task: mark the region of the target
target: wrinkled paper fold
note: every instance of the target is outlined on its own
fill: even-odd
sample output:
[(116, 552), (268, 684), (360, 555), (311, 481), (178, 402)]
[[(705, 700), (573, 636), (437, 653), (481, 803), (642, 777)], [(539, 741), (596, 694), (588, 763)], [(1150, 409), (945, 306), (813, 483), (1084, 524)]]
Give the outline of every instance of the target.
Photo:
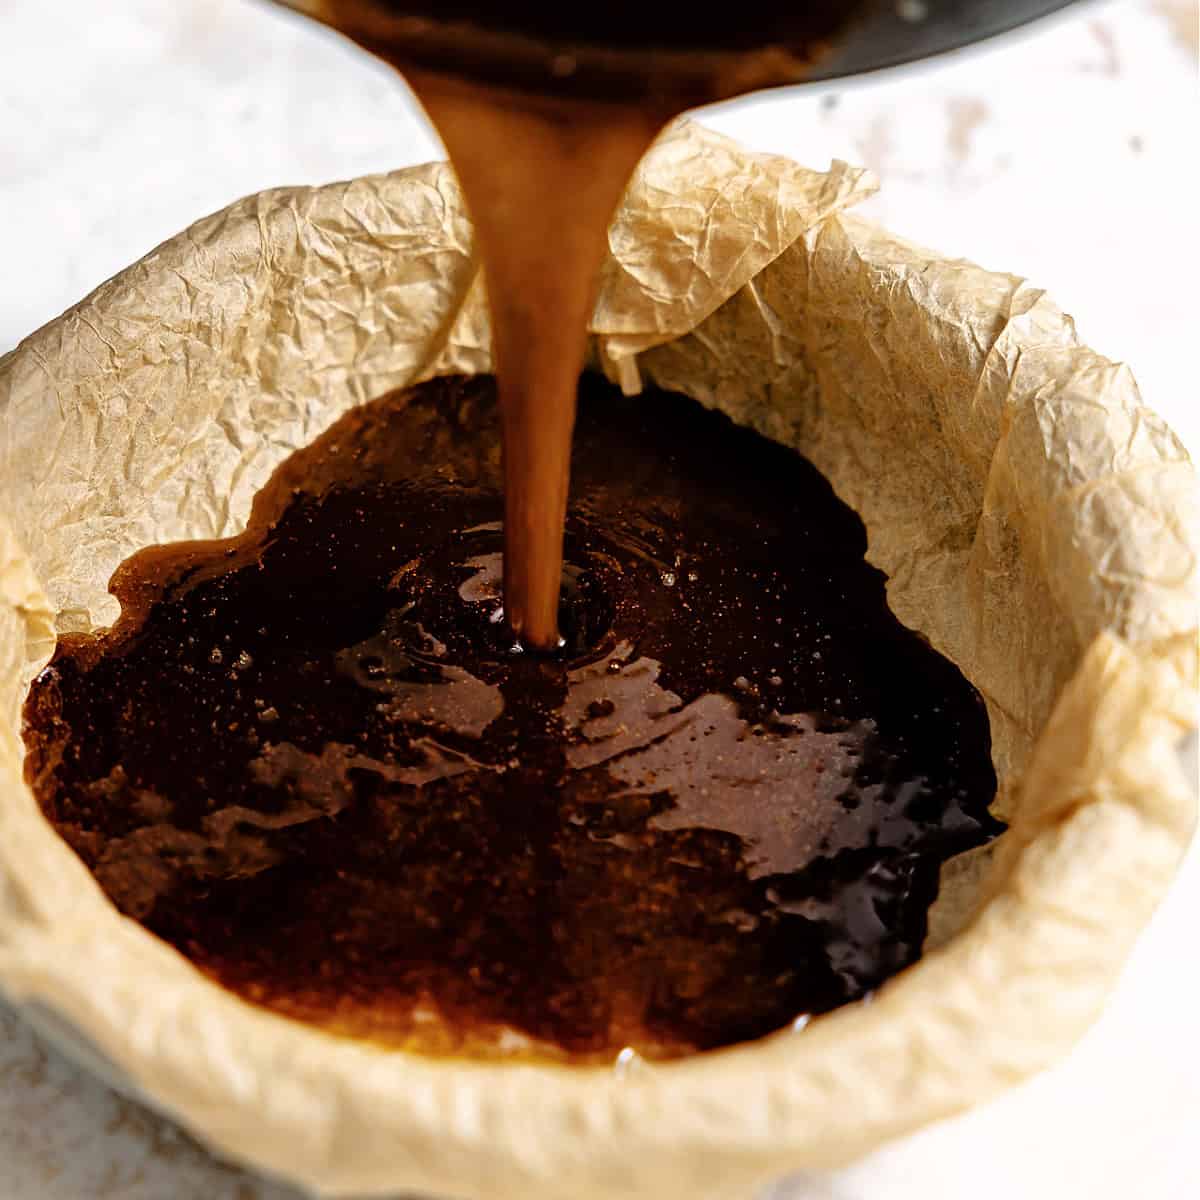
[(1192, 831), (1196, 807), (1177, 750), (1195, 720), (1197, 535), (1193, 470), (1177, 438), (1142, 402), (1130, 373), (1078, 344), (1070, 319), (1030, 284), (917, 248), (845, 212), (874, 186), (869, 176), (841, 164), (816, 173), (680, 123), (667, 132), (638, 170), (613, 229), (593, 326), (592, 362), (632, 394), (649, 382), (683, 391), (804, 452), (862, 516), (895, 612), (956, 662), (987, 699), (1007, 833), (994, 847), (948, 864), (925, 958), (863, 1003), (752, 1044), (631, 1071), (423, 1059), (333, 1037), (245, 1005), (114, 910), (42, 818), (22, 778), (18, 707), (58, 632), (107, 625), (117, 612), (106, 583), (118, 563), (149, 543), (236, 534), (270, 471), (355, 404), (434, 374), (487, 371), (490, 361), (485, 291), (460, 190), (444, 164), (315, 189), (278, 189), (242, 200), (164, 244), (0, 360), (0, 984), (36, 1021), (221, 1151), (332, 1194), (381, 1195), (408, 1189), (473, 1197), (572, 1197), (732, 1197), (789, 1168), (837, 1164), (907, 1130), (975, 1103), (1062, 1055), (1095, 1015), (1139, 929), (1166, 888)]

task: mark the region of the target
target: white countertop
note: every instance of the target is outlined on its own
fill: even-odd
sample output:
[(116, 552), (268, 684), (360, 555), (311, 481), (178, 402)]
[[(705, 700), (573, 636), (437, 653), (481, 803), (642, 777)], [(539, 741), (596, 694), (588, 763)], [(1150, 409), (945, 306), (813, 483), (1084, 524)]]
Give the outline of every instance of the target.
[[(1193, 359), (1198, 350), (1197, 6), (1194, 0), (1117, 0), (1090, 4), (984, 49), (852, 84), (774, 95), (709, 111), (706, 121), (748, 143), (823, 167), (833, 156), (866, 164), (878, 171), (884, 188), (865, 210), (895, 230), (935, 248), (1032, 279), (1075, 315), (1083, 338), (1101, 353), (1131, 363), (1149, 403), (1167, 416), (1195, 455), (1200, 455), (1200, 399)], [(163, 239), (242, 194), (279, 184), (319, 183), (438, 157), (437, 144), (392, 74), (323, 31), (252, 0), (0, 0), (0, 352)], [(1200, 1125), (1200, 848), (1194, 847), (1178, 882), (1137, 947), (1105, 1016), (1062, 1065), (977, 1111), (895, 1144), (847, 1171), (788, 1181), (771, 1200), (1185, 1200), (1200, 1194), (1200, 1169), (1193, 1144)], [(294, 1192), (216, 1163), (169, 1123), (118, 1097), (50, 1050), (0, 1003), (0, 1200), (296, 1200)]]

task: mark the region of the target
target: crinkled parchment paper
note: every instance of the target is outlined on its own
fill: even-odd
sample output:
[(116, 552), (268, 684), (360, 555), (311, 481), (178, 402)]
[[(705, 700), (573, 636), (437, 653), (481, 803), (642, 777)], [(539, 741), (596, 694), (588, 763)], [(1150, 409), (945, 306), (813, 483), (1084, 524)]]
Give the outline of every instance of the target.
[(116, 610), (105, 584), (120, 561), (151, 542), (235, 534), (272, 468), (356, 403), (432, 374), (488, 369), (488, 322), (470, 228), (453, 175), (441, 164), (319, 189), (274, 190), (242, 201), (172, 239), (0, 360), (0, 983), (35, 1018), (182, 1121), (216, 1149), (331, 1193), (380, 1194), (408, 1188), (463, 1197), (731, 1197), (790, 1167), (836, 1164), (904, 1131), (978, 1101), (1061, 1055), (1096, 1014), (1133, 939), (1167, 886), (1194, 823), (1195, 805), (1175, 751), (1195, 717), (1197, 540), (1192, 469), (1178, 440), (1141, 401), (1130, 373), (1078, 344), (1068, 317), (1024, 281), (935, 256), (844, 213), (872, 184), (843, 164), (822, 175), (680, 124), (666, 135), (637, 174), (615, 227), (594, 324), (593, 360), (631, 392), (648, 380), (683, 390), (804, 451), (862, 515), (896, 612), (960, 665), (988, 700), (1007, 832), (996, 850), (949, 864), (927, 956), (864, 1003), (752, 1044), (630, 1071), (429, 1060), (332, 1037), (243, 1004), (111, 908), (83, 867), (43, 821), (22, 779), (18, 705), (58, 631), (108, 624)]

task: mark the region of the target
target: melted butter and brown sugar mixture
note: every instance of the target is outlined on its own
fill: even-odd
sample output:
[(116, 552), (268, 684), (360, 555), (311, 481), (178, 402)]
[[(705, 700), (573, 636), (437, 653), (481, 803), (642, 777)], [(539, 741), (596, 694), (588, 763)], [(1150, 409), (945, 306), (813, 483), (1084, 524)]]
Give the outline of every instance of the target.
[(112, 631), (64, 638), (26, 704), (27, 775), (47, 816), (119, 908), (247, 1000), (336, 1031), (431, 1052), (504, 1053), (517, 1049), (581, 1060), (608, 1059), (624, 1047), (665, 1058), (756, 1037), (861, 996), (917, 957), (942, 861), (995, 835), (988, 725), (980, 698), (954, 667), (888, 612), (882, 575), (864, 562), (864, 527), (805, 459), (680, 396), (650, 392), (630, 401), (595, 379), (583, 381), (573, 457), (559, 656), (515, 651), (500, 606), (502, 503), (497, 402), (491, 380), (439, 380), (357, 409), (282, 466), (257, 499), (248, 533), (234, 540), (153, 548), (125, 563), (112, 584), (124, 612)]

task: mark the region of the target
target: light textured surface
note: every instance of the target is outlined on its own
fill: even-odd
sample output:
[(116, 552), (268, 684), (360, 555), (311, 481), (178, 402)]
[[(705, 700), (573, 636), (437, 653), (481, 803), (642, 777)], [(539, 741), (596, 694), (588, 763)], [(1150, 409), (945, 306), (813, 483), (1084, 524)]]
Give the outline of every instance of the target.
[[(1083, 334), (1105, 352), (1131, 357), (1147, 395), (1195, 446), (1194, 380), (1188, 368), (1195, 322), (1194, 283), (1194, 60), (1185, 55), (1187, 4), (1170, 24), (1160, 4), (1092, 8), (1032, 40), (947, 65), (940, 72), (848, 89), (832, 111), (818, 99), (771, 100), (718, 118), (741, 138), (817, 161), (831, 153), (879, 166), (886, 186), (874, 215), (931, 244), (1035, 277), (1081, 316)], [(66, 37), (74, 78), (61, 92), (46, 90), (54, 47), (40, 3), (8, 4), (0, 63), (0, 102), (27, 117), (0, 124), (0, 250), (8, 264), (0, 340), (4, 345), (208, 207), (260, 186), (341, 176), (428, 157), (428, 144), (394, 131), (406, 112), (388, 77), (299, 28), (251, 82), (245, 74), (277, 23), (271, 14), (231, 3), (113, 4), (102, 21), (91, 16), (91, 6), (57, 5), (53, 38)], [(1195, 1014), (1200, 988), (1194, 968), (1175, 966), (1175, 947), (1191, 943), (1197, 872), (1196, 856), (1143, 941), (1107, 1016), (1066, 1065), (983, 1110), (886, 1151), (851, 1171), (795, 1184), (789, 1193), (813, 1198), (964, 1196), (976, 1155), (991, 1161), (978, 1195), (1183, 1197), (1197, 1182), (1183, 1134), (1200, 1120)], [(283, 1195), (213, 1166), (175, 1133), (39, 1050), (33, 1037), (6, 1016), (0, 1026), (0, 1197), (25, 1198)], [(955, 98), (975, 96), (986, 110), (965, 133), (953, 121)], [(163, 99), (114, 126), (119, 113), (149, 92)], [(286, 97), (309, 96), (304, 120), (289, 119)], [(339, 125), (350, 115), (362, 122), (356, 139), (338, 141)], [(979, 145), (1001, 145), (1010, 160), (1001, 170)], [(47, 238), (58, 229), (62, 263), (46, 256)], [(70, 225), (85, 213), (105, 223), (94, 232)], [(1143, 148), (1119, 159), (1122, 139), (1137, 136)], [(46, 138), (65, 144), (62, 155), (47, 163)], [(84, 181), (110, 195), (80, 195)], [(994, 1153), (999, 1139), (1022, 1152)], [(241, 131), (227, 150), (230, 124)]]

